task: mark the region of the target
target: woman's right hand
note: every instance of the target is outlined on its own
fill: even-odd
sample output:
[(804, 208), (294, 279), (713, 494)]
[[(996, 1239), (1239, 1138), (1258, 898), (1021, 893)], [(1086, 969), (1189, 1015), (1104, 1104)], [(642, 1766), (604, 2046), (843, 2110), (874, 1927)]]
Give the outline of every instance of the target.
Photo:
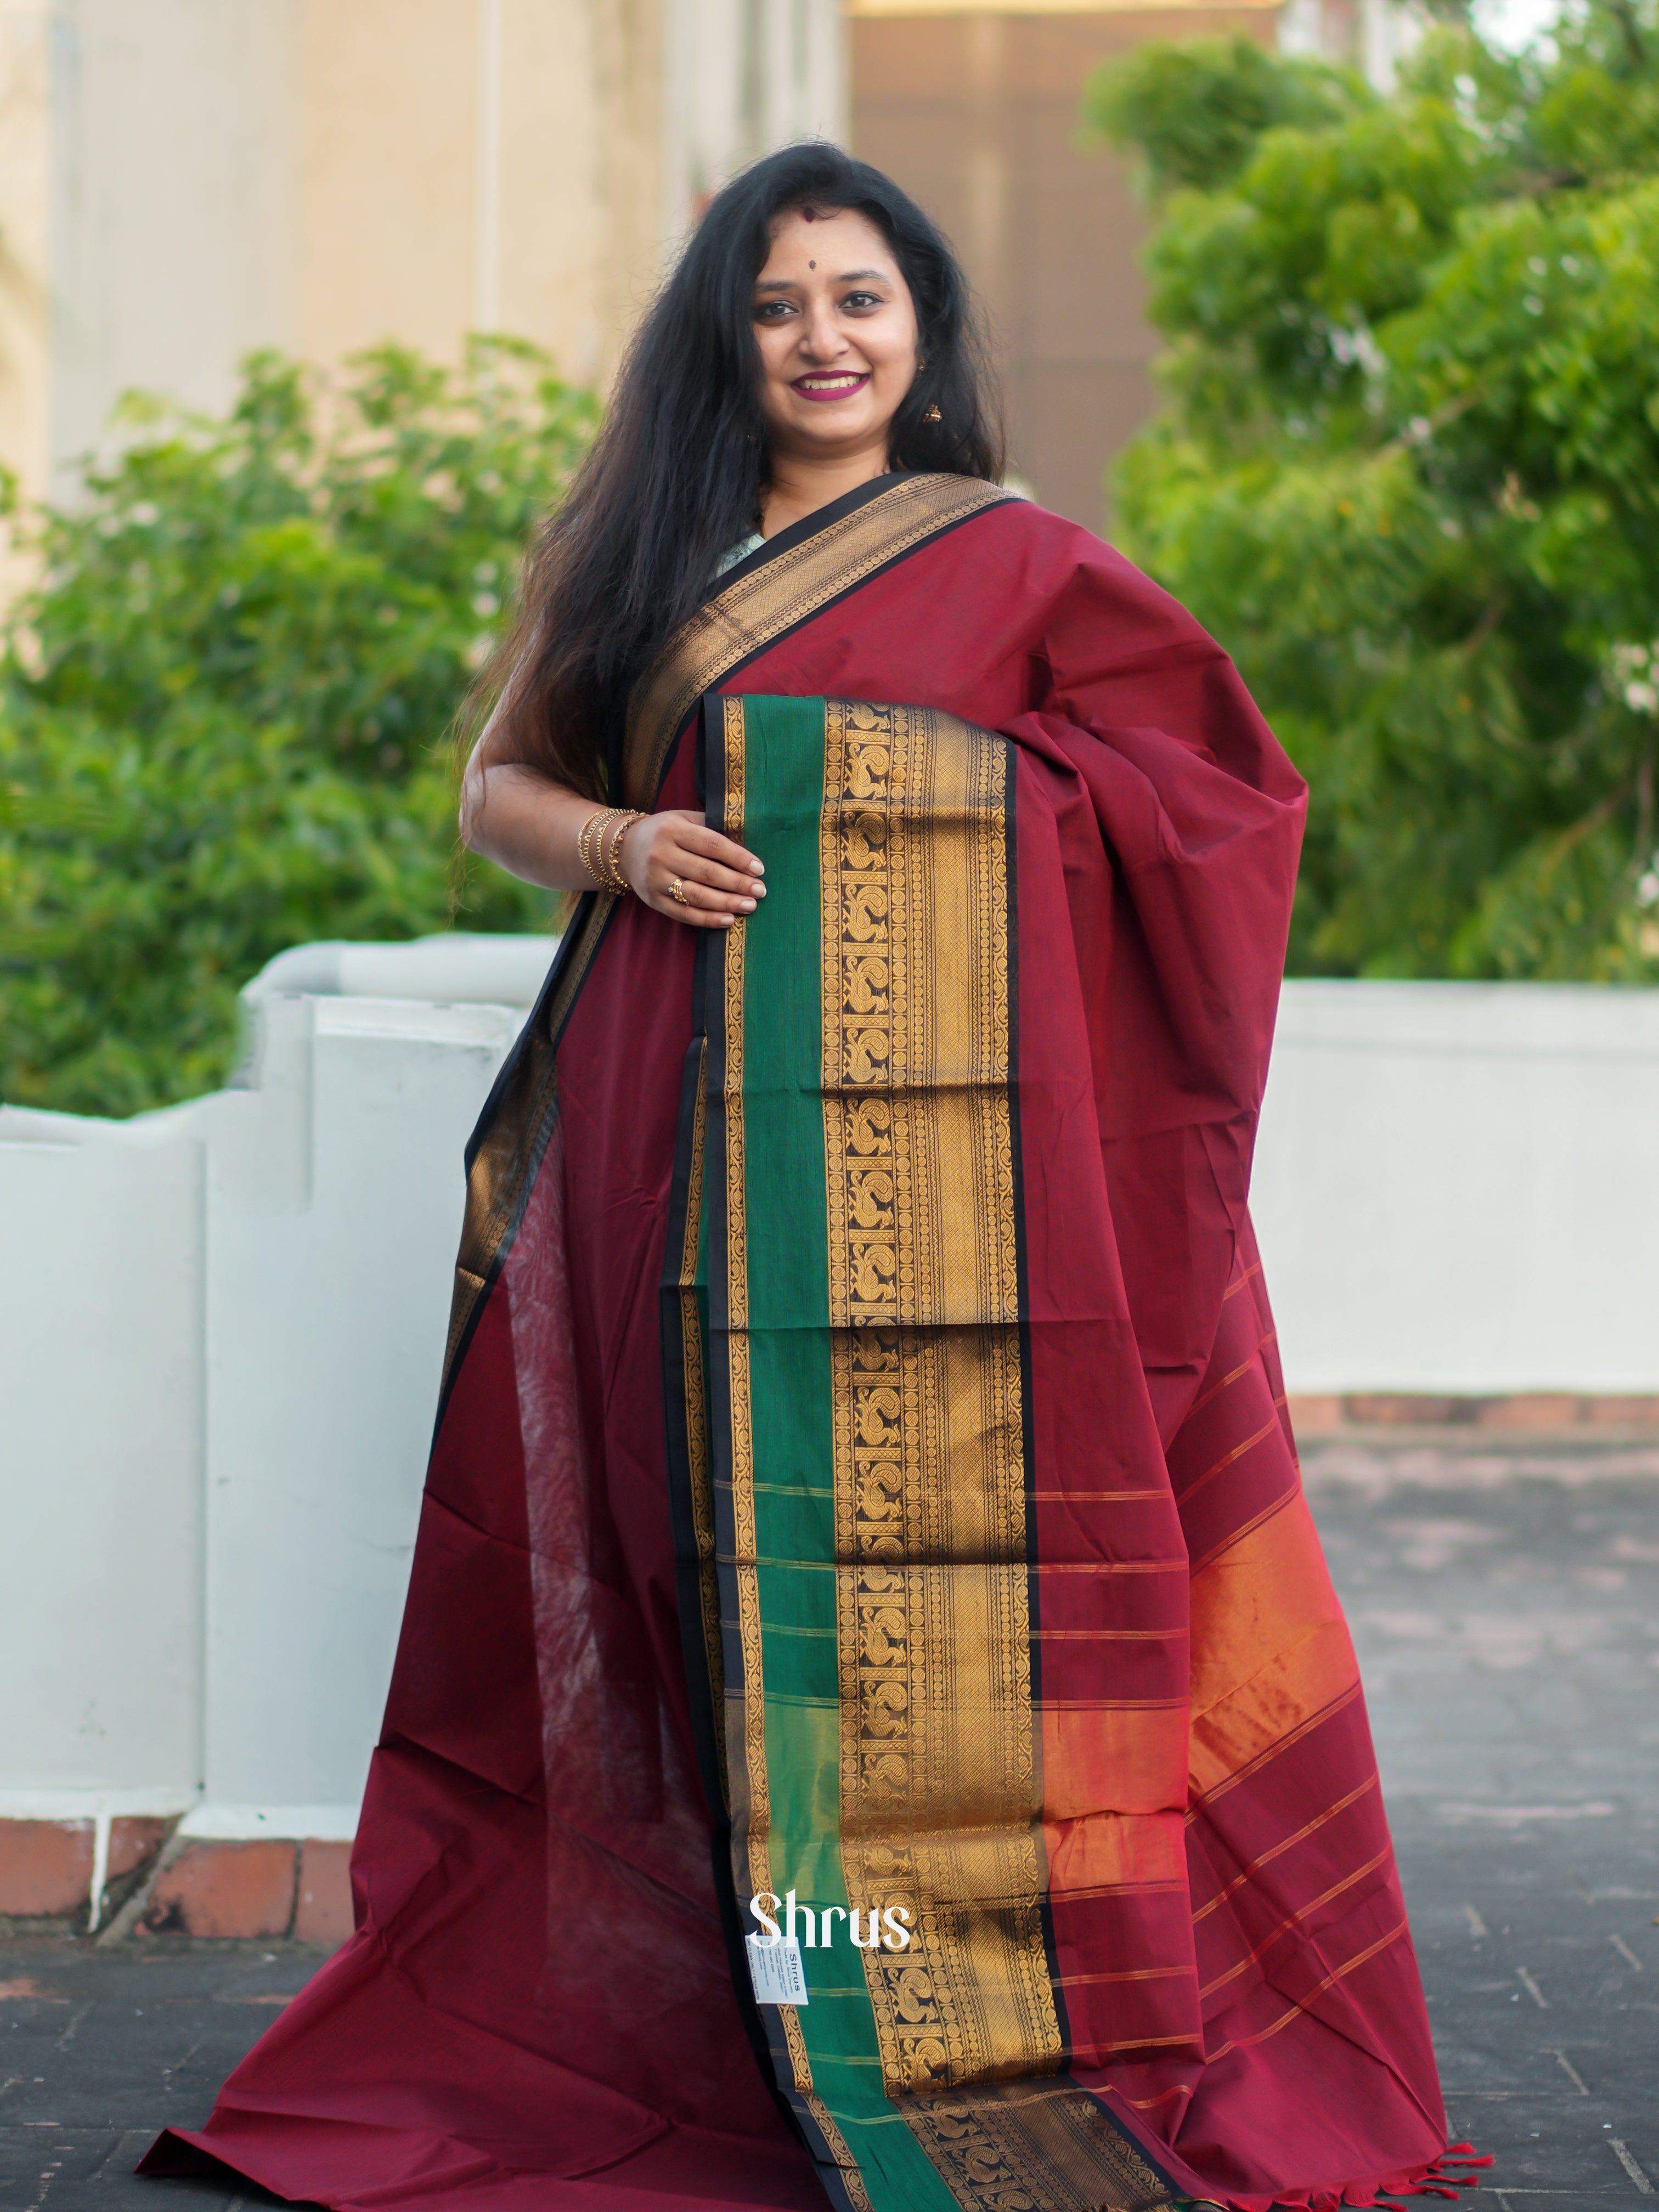
[[(702, 927), (728, 927), (735, 920), (754, 912), (765, 890), (763, 863), (739, 844), (708, 827), (701, 813), (694, 810), (665, 810), (632, 823), (621, 842), (620, 869), (629, 885), (645, 904), (669, 918)], [(678, 883), (682, 896), (677, 900), (672, 886)]]

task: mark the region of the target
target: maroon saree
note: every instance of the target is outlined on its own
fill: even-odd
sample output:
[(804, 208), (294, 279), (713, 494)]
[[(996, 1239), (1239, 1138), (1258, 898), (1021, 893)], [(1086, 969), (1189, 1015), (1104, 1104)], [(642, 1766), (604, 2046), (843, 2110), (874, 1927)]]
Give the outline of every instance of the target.
[[(630, 902), (586, 901), (475, 1136), (445, 1380), (402, 1640), (352, 1865), (358, 1929), (232, 2076), (203, 2132), (163, 2136), (143, 2170), (179, 2172), (214, 2158), (286, 2196), (332, 2206), (680, 2212), (707, 2205), (882, 2212), (1105, 2212), (1204, 2201), (1241, 2211), (1374, 2203), (1378, 2189), (1448, 2192), (1443, 2113), (1352, 1652), (1302, 1496), (1246, 1195), (1300, 837), (1304, 792), (1222, 653), (1174, 604), (1086, 532), (976, 482), (888, 477), (814, 516), (732, 570), (640, 684), (611, 775), (634, 805), (701, 805), (768, 859), (769, 899), (730, 935), (703, 937)], [(756, 2002), (744, 1960), (753, 1904), (798, 1887), (827, 1931), (807, 2002)], [(861, 1907), (901, 1906), (906, 1943), (829, 1949), (828, 1930)]]

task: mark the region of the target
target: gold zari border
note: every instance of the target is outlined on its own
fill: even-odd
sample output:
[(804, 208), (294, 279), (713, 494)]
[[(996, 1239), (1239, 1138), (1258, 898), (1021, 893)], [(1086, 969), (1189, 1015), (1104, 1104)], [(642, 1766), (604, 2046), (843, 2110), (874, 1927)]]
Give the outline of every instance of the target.
[[(652, 805), (673, 738), (702, 692), (716, 686), (734, 666), (938, 532), (1013, 495), (977, 478), (918, 475), (903, 480), (721, 590), (679, 628), (634, 689), (629, 708), (622, 777), (632, 805)], [(469, 1171), (463, 1232), (456, 1267), (440, 1400), (447, 1398), (460, 1351), (512, 1224), (518, 1216), (556, 1094), (555, 1046), (617, 899), (603, 891), (592, 902), (552, 998), (520, 1049), (518, 1066)]]
[(824, 798), (821, 820), (822, 1023), (839, 1615), (842, 1847), (848, 1895), (905, 1905), (915, 1933), (909, 1949), (863, 1954), (889, 2097), (1057, 2069), (1062, 2045), (1042, 1933), (1027, 1581), (1017, 1237), (1010, 1100), (1006, 741), (932, 710), (830, 702), (826, 708)]
[[(708, 1414), (708, 1383), (696, 1280), (705, 1171), (708, 1044), (705, 1037), (698, 1059), (678, 1284), (678, 1296), (690, 1505), (696, 1548), (700, 1615), (714, 1712), (724, 1718), (724, 1664), (720, 1614), (712, 1462)], [(730, 1811), (730, 1789), (724, 1725), (714, 1728), (714, 1749), (723, 1797)]]

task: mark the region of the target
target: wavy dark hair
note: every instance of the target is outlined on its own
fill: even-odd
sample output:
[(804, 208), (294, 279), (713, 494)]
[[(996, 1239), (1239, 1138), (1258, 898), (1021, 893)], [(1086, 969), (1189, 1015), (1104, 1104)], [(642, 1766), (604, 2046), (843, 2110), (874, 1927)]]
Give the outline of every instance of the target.
[(493, 712), (492, 757), (522, 763), (592, 797), (604, 797), (605, 763), (632, 686), (667, 636), (707, 595), (720, 557), (756, 529), (767, 468), (752, 288), (769, 253), (772, 222), (787, 209), (806, 205), (862, 213), (885, 235), (913, 298), (924, 363), (890, 426), (890, 467), (1001, 479), (1004, 447), (978, 319), (963, 272), (945, 240), (917, 205), (885, 175), (825, 142), (793, 145), (753, 163), (715, 196), (629, 347), (601, 432), (565, 498), (544, 525), (526, 563), (517, 617), (482, 673), (462, 715), (461, 735), (469, 743)]

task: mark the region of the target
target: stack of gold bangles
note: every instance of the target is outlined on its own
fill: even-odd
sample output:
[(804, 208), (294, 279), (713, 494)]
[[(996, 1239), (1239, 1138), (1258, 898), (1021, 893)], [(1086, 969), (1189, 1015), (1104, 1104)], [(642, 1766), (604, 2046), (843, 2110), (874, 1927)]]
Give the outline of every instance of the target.
[(578, 835), (577, 849), (582, 866), (600, 890), (625, 894), (629, 887), (621, 871), (619, 856), (623, 838), (634, 823), (647, 817), (639, 811), (610, 806), (598, 811), (586, 821)]

